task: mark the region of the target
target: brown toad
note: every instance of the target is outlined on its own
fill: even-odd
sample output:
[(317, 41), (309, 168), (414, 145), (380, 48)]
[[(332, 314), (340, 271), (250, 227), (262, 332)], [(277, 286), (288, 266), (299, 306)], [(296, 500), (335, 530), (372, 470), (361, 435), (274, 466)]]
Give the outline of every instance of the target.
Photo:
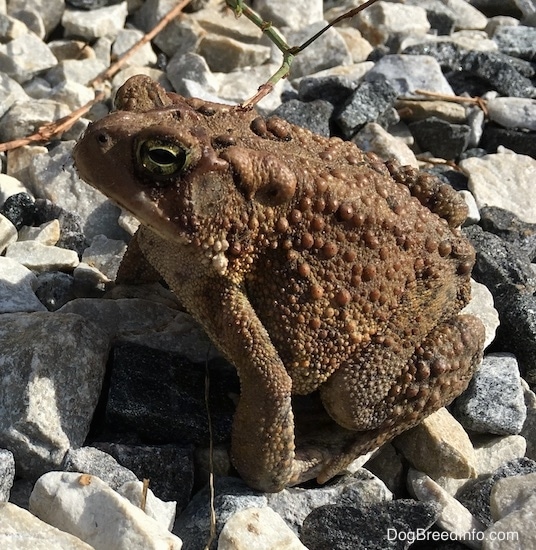
[[(250, 486), (271, 492), (315, 475), (325, 482), (356, 457), (395, 437), (450, 401), (465, 388), (482, 353), (484, 331), (479, 319), (458, 313), (469, 299), (474, 250), (457, 228), (467, 215), (465, 205), (453, 189), (431, 176), (360, 151), (353, 143), (321, 137), (277, 118), (264, 119), (255, 112), (169, 94), (144, 75), (131, 78), (118, 92), (115, 111), (92, 125), (75, 147), (74, 158), (81, 177), (134, 214), (142, 223), (123, 261), (123, 280), (157, 271), (236, 367), (241, 381), (241, 395), (234, 419), (231, 455), (236, 468)], [(317, 391), (330, 416), (353, 435), (337, 452), (296, 447), (291, 395)]]

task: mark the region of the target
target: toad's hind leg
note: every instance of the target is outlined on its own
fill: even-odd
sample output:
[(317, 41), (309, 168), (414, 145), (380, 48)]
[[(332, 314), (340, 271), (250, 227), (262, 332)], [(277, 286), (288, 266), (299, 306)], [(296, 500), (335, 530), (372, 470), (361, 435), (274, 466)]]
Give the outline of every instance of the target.
[(347, 447), (332, 458), (318, 476), (318, 482), (325, 482), (339, 472), (357, 457), (387, 442), (397, 435), (418, 424), (427, 416), (449, 403), (467, 387), (475, 368), (481, 360), (484, 337), (484, 327), (478, 318), (467, 315), (460, 315), (436, 327), (408, 357), (392, 340), (385, 338), (371, 343), (358, 362), (344, 364), (331, 377), (321, 389), (321, 397), (326, 410), (338, 424), (359, 432)]

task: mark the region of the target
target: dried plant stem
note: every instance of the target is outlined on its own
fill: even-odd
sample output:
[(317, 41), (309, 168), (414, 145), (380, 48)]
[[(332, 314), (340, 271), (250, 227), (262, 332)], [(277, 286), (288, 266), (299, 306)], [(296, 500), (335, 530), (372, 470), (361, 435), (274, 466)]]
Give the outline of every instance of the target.
[[(97, 91), (94, 98), (83, 106), (64, 117), (56, 121), (42, 125), (34, 134), (8, 142), (0, 143), (0, 152), (16, 149), (16, 148), (33, 143), (41, 143), (50, 141), (68, 130), (96, 104), (104, 99), (105, 95), (104, 91)], [(153, 29), (146, 34), (120, 58), (103, 72), (89, 82), (88, 85), (96, 88), (116, 74), (129, 58), (145, 44), (151, 40), (181, 12), (190, 2), (190, 0), (183, 0), (169, 11), (156, 25)]]
[(417, 94), (423, 95), (431, 98), (436, 99), (458, 103), (469, 103), (473, 104), (477, 106), (483, 111), (486, 116), (488, 115), (487, 102), (483, 98), (479, 97), (470, 97), (456, 96), (430, 91), (418, 89), (414, 91)]

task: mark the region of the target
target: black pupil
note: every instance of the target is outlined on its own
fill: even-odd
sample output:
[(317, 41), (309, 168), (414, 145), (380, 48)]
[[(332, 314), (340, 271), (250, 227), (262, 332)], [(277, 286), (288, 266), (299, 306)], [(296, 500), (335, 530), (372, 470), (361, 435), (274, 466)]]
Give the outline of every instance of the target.
[(170, 165), (174, 163), (178, 160), (176, 155), (168, 150), (159, 148), (155, 148), (149, 151), (149, 156), (154, 163), (160, 165)]

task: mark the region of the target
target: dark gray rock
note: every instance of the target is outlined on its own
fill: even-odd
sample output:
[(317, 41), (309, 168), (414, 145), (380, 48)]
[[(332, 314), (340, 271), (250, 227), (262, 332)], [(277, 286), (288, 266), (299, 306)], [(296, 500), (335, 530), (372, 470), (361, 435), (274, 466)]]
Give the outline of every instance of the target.
[(129, 445), (104, 442), (100, 443), (94, 443), (95, 447), (104, 451), (114, 458), (121, 465), (134, 473), (139, 480), (148, 479), (150, 483), (150, 487), (156, 496), (164, 501), (177, 501), (177, 512), (182, 511), (187, 505), (190, 499), (194, 480), (193, 447), (172, 445), (157, 446)]
[(37, 275), (37, 285), (35, 289), (35, 294), (46, 307), (50, 311), (55, 311), (76, 297), (74, 287), (74, 276), (61, 272), (45, 272)]
[(78, 9), (92, 10), (120, 3), (123, 0), (66, 0), (66, 3), (71, 6)]
[(370, 122), (378, 122), (380, 118), (393, 108), (397, 95), (394, 89), (384, 77), (379, 75), (372, 80), (362, 82), (348, 99), (335, 118), (336, 123), (341, 130), (344, 137), (349, 138), (351, 137), (366, 124)]
[(406, 47), (402, 53), (409, 55), (428, 55), (434, 57), (440, 65), (443, 71), (451, 71), (456, 69), (460, 64), (463, 58), (467, 54), (467, 50), (452, 42), (446, 41), (441, 41), (439, 42), (426, 42)]
[(497, 91), (502, 95), (510, 97), (524, 97), (531, 98), (536, 97), (536, 89), (530, 79), (520, 73), (515, 62), (515, 58), (501, 53), (485, 51), (471, 51), (464, 56), (460, 66), (461, 70), (469, 73), (489, 83), (492, 89)]
[(19, 230), (24, 226), (30, 226), (34, 225), (36, 209), (34, 200), (26, 193), (18, 193), (8, 197), (0, 209), (0, 213), (10, 220), (13, 225)]
[[(205, 400), (205, 363), (196, 364), (177, 354), (126, 342), (116, 344), (114, 348), (106, 415), (109, 426), (113, 431), (135, 433), (149, 443), (156, 444), (172, 443), (208, 445), (209, 437), (207, 411)], [(211, 415), (214, 443), (229, 441), (234, 405), (229, 394), (239, 394), (238, 380), (235, 369), (220, 359), (214, 359), (208, 362), (210, 381), (209, 406)]]
[(496, 300), (502, 296), (518, 292), (531, 293), (536, 289), (536, 278), (529, 259), (516, 245), (505, 241), (496, 235), (484, 231), (481, 227), (474, 225), (464, 229), (464, 233), (468, 237), (475, 248), (477, 255), (475, 266), (473, 270), (473, 277), (479, 282), (486, 285), (494, 296)]
[(35, 203), (36, 211), (34, 225), (40, 225), (55, 219), (59, 220), (60, 226), (60, 238), (56, 246), (67, 249), (74, 250), (78, 253), (80, 258), (83, 252), (89, 244), (84, 234), (82, 227), (82, 219), (75, 213), (69, 211), (53, 203), (47, 199), (37, 199)]
[(479, 145), (491, 153), (496, 152), (499, 145), (501, 145), (520, 154), (529, 155), (536, 159), (536, 132), (527, 131), (508, 128), (504, 128), (492, 123), (485, 124), (482, 136)]
[(333, 105), (327, 101), (318, 99), (310, 102), (304, 102), (296, 99), (292, 99), (282, 104), (271, 114), (286, 120), (291, 123), (308, 129), (313, 132), (326, 137), (330, 137), (330, 119), (334, 109)]
[(6, 502), (9, 500), (11, 488), (12, 488), (15, 476), (15, 462), (13, 454), (11, 451), (4, 449), (0, 449), (0, 502)]
[(500, 51), (505, 54), (530, 61), (536, 61), (536, 28), (521, 25), (517, 26), (501, 26), (497, 28), (492, 38), (497, 44)]
[(515, 245), (526, 255), (532, 263), (536, 260), (536, 224), (525, 222), (509, 211), (496, 206), (485, 206), (480, 209), (481, 218), (479, 224), (486, 232), (492, 233), (498, 236), (502, 239)]
[(501, 323), (498, 330), (495, 344), (496, 348), (515, 353), (519, 363), (521, 372), (533, 390), (536, 389), (536, 295), (523, 293), (514, 295), (506, 299), (495, 300), (495, 304), (499, 313)]
[(299, 537), (309, 550), (377, 550), (394, 549), (401, 550), (409, 547), (414, 541), (418, 529), (426, 531), (433, 525), (439, 515), (439, 511), (431, 504), (407, 499), (399, 500), (361, 507), (328, 505), (317, 508), (310, 513), (305, 520)]
[(452, 412), (465, 429), (479, 433), (506, 435), (520, 433), (526, 418), (527, 412), (517, 361), (513, 355), (507, 353), (487, 354), (482, 363), (477, 369), (465, 392), (455, 400)]
[(138, 480), (137, 476), (130, 470), (117, 462), (111, 455), (97, 448), (90, 446), (87, 446), (76, 449), (71, 449), (66, 453), (61, 467), (63, 471), (84, 473), (96, 476), (109, 485), (112, 489), (116, 490), (125, 483)]
[(408, 125), (411, 132), (420, 148), (423, 152), (427, 151), (431, 152), (434, 156), (445, 159), (457, 159), (468, 146), (471, 131), (469, 126), (460, 124), (453, 124), (436, 117), (429, 117), (429, 118), (413, 122)]
[(305, 77), (300, 80), (298, 87), (298, 98), (303, 101), (310, 101), (320, 99), (327, 101), (336, 106), (338, 106), (345, 102), (356, 88), (358, 84), (356, 81), (346, 76), (338, 75), (330, 75), (332, 76), (314, 77), (316, 76)]
[(536, 472), (536, 462), (527, 458), (521, 458), (509, 462), (500, 467), (490, 476), (483, 480), (480, 480), (466, 486), (458, 493), (456, 498), (480, 521), (486, 526), (491, 525), (490, 497), (493, 486), (498, 479), (515, 476), (525, 475)]

